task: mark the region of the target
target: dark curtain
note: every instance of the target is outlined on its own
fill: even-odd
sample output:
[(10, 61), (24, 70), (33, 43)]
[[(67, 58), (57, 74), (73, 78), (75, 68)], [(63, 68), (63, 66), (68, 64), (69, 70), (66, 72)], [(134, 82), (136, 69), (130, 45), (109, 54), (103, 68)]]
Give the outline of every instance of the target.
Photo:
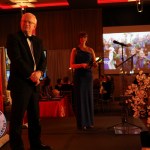
[(45, 49), (49, 50), (66, 49), (70, 49), (78, 44), (78, 33), (81, 31), (86, 31), (89, 35), (89, 45), (94, 48), (95, 51), (99, 53), (102, 45), (102, 22), (101, 18), (102, 18), (101, 10), (99, 9), (81, 9), (77, 10), (70, 10), (50, 11), (44, 11), (36, 13), (36, 14), (38, 18), (38, 26), (37, 35), (39, 35), (44, 41)]
[[(89, 35), (89, 46), (93, 47), (94, 51), (95, 50), (98, 54), (102, 48), (102, 13), (101, 9), (79, 9), (71, 10), (73, 9), (55, 10), (43, 10), (34, 9), (29, 11), (33, 13), (37, 16), (38, 22), (36, 34), (43, 39), (43, 42), (46, 50), (65, 49), (70, 49), (78, 44), (77, 37), (79, 32), (82, 31), (86, 31)], [(0, 14), (1, 23), (0, 26), (0, 34), (1, 32), (0, 40), (0, 44), (1, 46), (5, 46), (7, 34), (15, 32), (19, 29), (20, 24), (20, 20), (21, 14), (20, 10), (19, 10), (12, 13), (13, 12), (7, 12)]]
[(57, 49), (59, 50), (51, 50), (47, 51), (47, 61), (48, 59), (47, 68), (47, 74), (50, 78), (51, 80), (51, 82), (53, 86), (54, 87), (56, 83), (56, 81), (58, 78), (62, 78), (66, 76), (68, 76), (72, 81), (72, 70), (69, 69), (70, 57), (70, 52), (72, 51), (65, 49), (67, 50), (63, 49), (65, 50), (59, 49), (61, 50)]

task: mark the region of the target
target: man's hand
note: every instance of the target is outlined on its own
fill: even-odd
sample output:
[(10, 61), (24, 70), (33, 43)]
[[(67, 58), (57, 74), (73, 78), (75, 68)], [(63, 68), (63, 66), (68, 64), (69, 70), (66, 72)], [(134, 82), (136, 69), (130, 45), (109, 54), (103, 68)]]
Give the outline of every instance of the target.
[(35, 71), (31, 74), (30, 78), (32, 81), (33, 82), (37, 83), (36, 84), (36, 85), (40, 84), (40, 78), (42, 74), (41, 71)]

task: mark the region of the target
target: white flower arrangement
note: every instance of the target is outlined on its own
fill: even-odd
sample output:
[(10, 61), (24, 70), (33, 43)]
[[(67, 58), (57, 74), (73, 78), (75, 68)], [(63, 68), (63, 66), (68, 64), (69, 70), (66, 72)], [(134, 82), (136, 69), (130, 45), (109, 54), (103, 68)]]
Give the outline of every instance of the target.
[(126, 102), (128, 105), (128, 106), (132, 108), (133, 112), (133, 117), (137, 118), (139, 117), (148, 116), (146, 115), (150, 116), (149, 114), (150, 112), (150, 107), (149, 103), (150, 97), (150, 76), (143, 73), (142, 69), (137, 76), (136, 74), (136, 83), (129, 85), (128, 88), (125, 93), (125, 97), (126, 96), (130, 97), (126, 100)]

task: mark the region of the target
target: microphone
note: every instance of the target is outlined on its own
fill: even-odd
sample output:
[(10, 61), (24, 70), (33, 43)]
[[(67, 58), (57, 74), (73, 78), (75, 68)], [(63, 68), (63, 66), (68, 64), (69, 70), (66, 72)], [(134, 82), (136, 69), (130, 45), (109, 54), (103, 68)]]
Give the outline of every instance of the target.
[(118, 44), (122, 46), (123, 46), (127, 47), (128, 45), (117, 41), (115, 40), (114, 39), (113, 43)]

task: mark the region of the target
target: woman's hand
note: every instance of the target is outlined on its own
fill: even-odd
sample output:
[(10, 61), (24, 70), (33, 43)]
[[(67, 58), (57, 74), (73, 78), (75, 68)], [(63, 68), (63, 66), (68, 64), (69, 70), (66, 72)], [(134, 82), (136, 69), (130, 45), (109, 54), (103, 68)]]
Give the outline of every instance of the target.
[(98, 67), (98, 63), (97, 62), (93, 62), (93, 67)]
[(89, 64), (85, 63), (82, 63), (81, 65), (81, 69), (82, 68), (86, 69), (89, 68)]

